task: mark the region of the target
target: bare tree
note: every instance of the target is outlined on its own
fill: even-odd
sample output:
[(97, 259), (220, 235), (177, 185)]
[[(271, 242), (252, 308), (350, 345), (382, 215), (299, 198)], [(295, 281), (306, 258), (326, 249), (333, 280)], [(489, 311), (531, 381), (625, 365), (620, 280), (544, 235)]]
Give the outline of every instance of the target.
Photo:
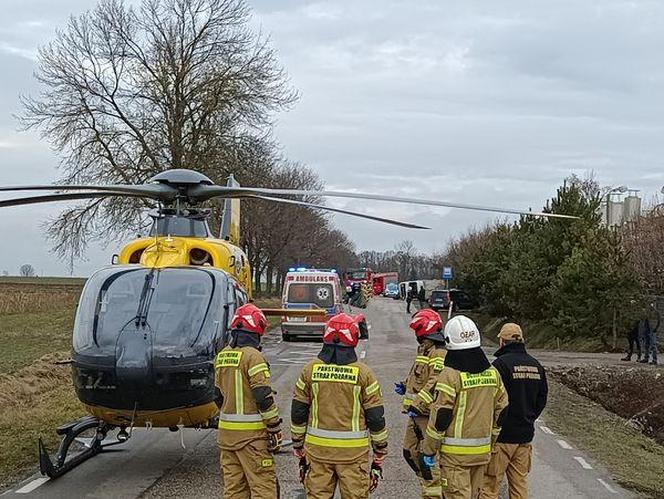
[(664, 296), (664, 254), (661, 250), (664, 246), (664, 212), (660, 203), (652, 209), (634, 221), (624, 226), (622, 230), (622, 241), (628, 252), (630, 260), (636, 275), (643, 289), (652, 294)]
[(23, 277), (34, 277), (36, 274), (34, 267), (30, 264), (24, 264), (20, 266), (19, 271), (19, 275)]
[[(184, 167), (195, 169), (220, 182), (230, 171), (239, 175), (273, 146), (269, 136), (270, 116), (274, 112), (288, 107), (297, 98), (266, 39), (249, 28), (249, 10), (243, 0), (144, 0), (138, 8), (129, 7), (121, 0), (103, 0), (96, 8), (70, 20), (66, 28), (58, 32), (54, 41), (40, 49), (36, 77), (43, 87), (40, 95), (24, 98), (25, 112), (21, 119), (25, 128), (36, 128), (62, 155), (63, 183), (88, 182), (142, 182), (164, 169)], [(89, 240), (105, 240), (112, 235), (128, 235), (144, 223), (143, 214), (147, 202), (128, 199), (93, 200), (63, 212), (51, 223), (48, 231), (60, 256), (82, 254)]]

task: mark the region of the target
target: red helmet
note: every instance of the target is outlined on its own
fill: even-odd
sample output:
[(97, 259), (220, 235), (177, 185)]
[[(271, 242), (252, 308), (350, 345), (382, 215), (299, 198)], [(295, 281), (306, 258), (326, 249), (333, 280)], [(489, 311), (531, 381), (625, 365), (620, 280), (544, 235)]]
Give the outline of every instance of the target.
[(265, 332), (268, 326), (268, 322), (265, 315), (258, 307), (250, 303), (241, 306), (236, 310), (231, 323), (231, 329), (239, 329), (255, 333), (262, 336)]
[(340, 343), (346, 346), (356, 347), (358, 343), (359, 331), (359, 327), (356, 319), (344, 313), (340, 313), (332, 317), (327, 323), (323, 338), (324, 343), (331, 344), (335, 344)]
[(442, 321), (440, 315), (432, 309), (424, 309), (417, 312), (413, 317), (409, 325), (413, 330), (418, 338), (427, 336), (438, 333), (442, 330)]
[(358, 314), (353, 317), (355, 321), (358, 325), (359, 331), (359, 339), (369, 339), (369, 332), (368, 327), (365, 316), (362, 314)]

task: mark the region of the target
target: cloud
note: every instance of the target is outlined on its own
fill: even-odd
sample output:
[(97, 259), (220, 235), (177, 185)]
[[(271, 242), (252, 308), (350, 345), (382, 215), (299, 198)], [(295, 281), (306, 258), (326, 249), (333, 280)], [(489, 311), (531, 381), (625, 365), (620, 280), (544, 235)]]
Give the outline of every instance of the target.
[[(664, 182), (664, 114), (664, 67), (660, 50), (664, 43), (664, 3), (659, 0), (563, 0), (547, 3), (518, 0), (496, 2), (437, 0), (362, 0), (309, 1), (301, 0), (249, 0), (257, 29), (269, 34), (274, 48), (302, 97), (293, 111), (277, 116), (276, 136), (288, 157), (305, 163), (318, 171), (330, 188), (538, 210), (568, 174), (594, 171), (601, 183), (639, 188), (647, 200)], [(0, 81), (0, 143), (13, 143), (11, 113), (18, 111), (18, 94), (37, 90), (31, 75), (35, 48), (49, 39), (57, 26), (63, 26), (68, 15), (91, 8), (89, 0), (32, 1), (7, 0), (6, 14), (0, 22), (0, 63), (5, 73)], [(432, 226), (433, 231), (410, 231), (336, 215), (335, 220), (362, 248), (387, 249), (406, 237), (425, 250), (441, 249), (450, 238), (495, 219), (497, 215), (451, 209), (332, 199), (330, 205)], [(56, 179), (57, 157), (33, 136), (31, 146), (0, 149), (0, 184)], [(32, 224), (31, 215), (17, 209), (11, 214), (26, 227)], [(108, 250), (92, 253), (90, 266), (107, 262)], [(53, 270), (65, 267), (46, 258), (43, 267)], [(3, 249), (2, 258), (16, 260), (16, 254)], [(40, 240), (37, 230), (30, 242)]]
[(33, 49), (29, 49), (15, 46), (6, 42), (0, 42), (0, 51), (8, 54), (17, 56), (25, 58), (31, 60), (35, 61), (37, 58), (37, 51)]

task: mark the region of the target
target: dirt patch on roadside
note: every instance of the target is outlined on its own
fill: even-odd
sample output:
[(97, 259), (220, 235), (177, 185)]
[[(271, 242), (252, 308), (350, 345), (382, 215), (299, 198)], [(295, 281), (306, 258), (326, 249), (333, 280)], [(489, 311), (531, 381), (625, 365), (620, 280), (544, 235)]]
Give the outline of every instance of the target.
[(55, 362), (66, 360), (70, 355), (66, 352), (59, 352), (41, 357), (31, 365), (11, 374), (0, 374), (0, 407), (21, 406), (28, 407), (36, 402), (46, 393), (60, 386), (71, 385), (71, 368), (66, 365), (56, 365)]
[(18, 479), (33, 472), (37, 463), (36, 444), (38, 438), (42, 437), (47, 447), (52, 450), (57, 446), (60, 439), (53, 429), (64, 423), (76, 419), (84, 414), (84, 410), (76, 398), (71, 379), (71, 368), (67, 365), (53, 365), (56, 361), (68, 359), (69, 352), (59, 352), (42, 356), (29, 365), (10, 374), (0, 374), (0, 462), (0, 491), (6, 486)]
[(551, 374), (562, 383), (576, 392), (598, 403), (608, 410), (626, 419), (627, 423), (644, 434), (656, 440), (659, 444), (664, 445), (664, 370), (643, 367), (601, 366), (587, 366), (589, 367), (556, 368), (551, 369)]

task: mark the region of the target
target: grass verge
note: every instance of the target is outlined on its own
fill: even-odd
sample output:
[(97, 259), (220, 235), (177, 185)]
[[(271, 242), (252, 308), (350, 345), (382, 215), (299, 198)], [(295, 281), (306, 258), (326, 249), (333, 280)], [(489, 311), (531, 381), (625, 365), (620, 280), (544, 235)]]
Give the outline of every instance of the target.
[(54, 362), (68, 357), (68, 351), (43, 356), (31, 365), (11, 374), (0, 375), (0, 444), (0, 490), (17, 478), (34, 469), (38, 454), (37, 441), (42, 436), (49, 450), (55, 450), (60, 441), (54, 430), (57, 426), (82, 416), (84, 412), (73, 391), (69, 366), (54, 366)]
[(608, 411), (598, 404), (578, 394), (551, 378), (548, 405), (543, 416), (549, 426), (563, 434), (579, 448), (587, 452), (595, 459), (604, 465), (621, 485), (653, 497), (664, 497), (664, 448), (629, 425), (626, 420)]
[(0, 333), (3, 343), (3, 352), (0, 356), (0, 374), (13, 372), (31, 364), (37, 359), (46, 354), (60, 351), (69, 352), (71, 345), (71, 339), (75, 310), (75, 306), (70, 305), (59, 309), (46, 312), (39, 312), (19, 314), (0, 314)]

